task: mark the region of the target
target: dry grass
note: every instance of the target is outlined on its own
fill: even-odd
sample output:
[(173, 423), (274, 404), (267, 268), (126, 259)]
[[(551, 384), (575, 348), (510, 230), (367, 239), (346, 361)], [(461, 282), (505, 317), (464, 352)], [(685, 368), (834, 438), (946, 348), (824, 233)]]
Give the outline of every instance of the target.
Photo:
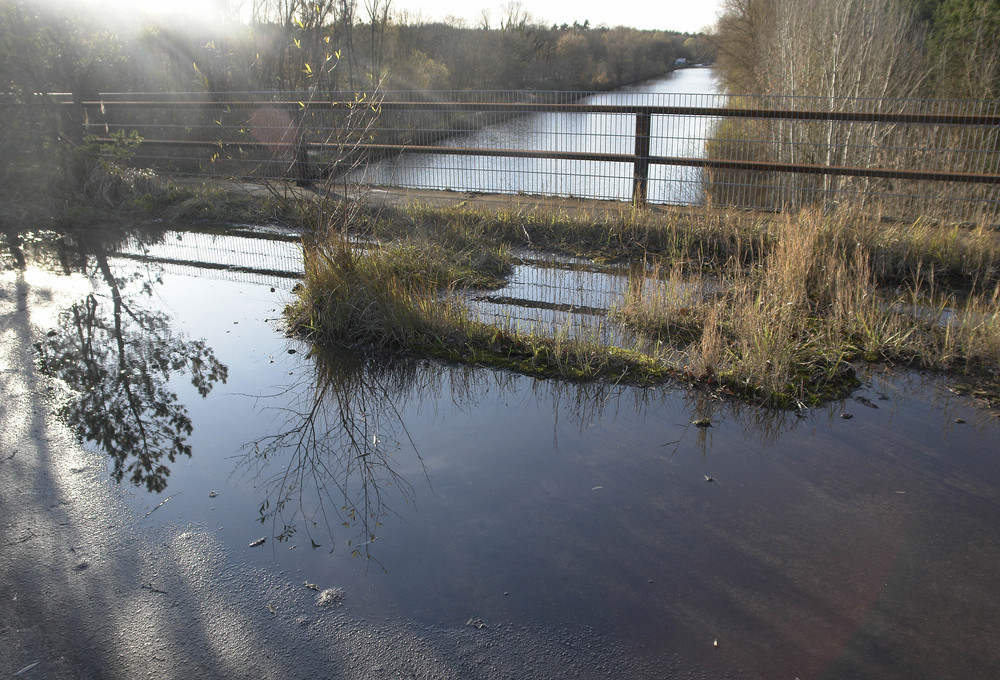
[[(291, 330), (321, 345), (340, 345), (417, 353), (460, 362), (508, 368), (527, 374), (582, 379), (604, 378), (642, 384), (664, 379), (671, 370), (655, 357), (616, 347), (608, 347), (559, 333), (545, 335), (515, 328), (512, 324), (492, 325), (473, 320), (455, 292), (458, 287), (494, 284), (489, 274), (497, 269), (496, 257), (466, 250), (455, 252), (445, 245), (424, 238), (362, 248), (354, 246), (340, 233), (332, 232), (322, 238), (309, 241), (304, 248), (306, 273), (297, 302), (285, 309)], [(466, 267), (469, 262), (481, 262), (483, 269), (474, 273)]]
[[(731, 260), (715, 273), (720, 295), (702, 295), (699, 302), (677, 292), (706, 288), (692, 276), (678, 277), (675, 268), (666, 276), (653, 272), (664, 283), (651, 298), (648, 285), (631, 285), (625, 302), (616, 312), (622, 319), (660, 341), (684, 345), (690, 371), (701, 380), (719, 379), (727, 388), (778, 404), (812, 403), (850, 391), (856, 383), (851, 363), (857, 359), (913, 364), (926, 368), (960, 371), (996, 380), (1000, 360), (1000, 285), (996, 281), (996, 235), (981, 228), (964, 231), (932, 229), (919, 224), (909, 233), (894, 227), (878, 233), (869, 223), (860, 228), (847, 219), (806, 212), (772, 221), (769, 254), (749, 267)], [(942, 284), (935, 271), (947, 270), (947, 281), (963, 284), (972, 292), (961, 293)]]
[[(656, 218), (634, 212), (589, 219), (541, 212), (414, 208), (359, 221), (361, 233), (390, 245), (358, 252), (340, 235), (328, 235), (307, 249), (307, 277), (300, 303), (290, 311), (294, 327), (321, 341), (401, 349), (475, 363), (505, 366), (527, 373), (582, 378), (602, 376), (644, 383), (678, 374), (748, 398), (781, 406), (812, 404), (849, 393), (858, 383), (853, 369), (857, 361), (883, 361), (963, 373), (997, 383), (1000, 360), (1000, 239), (988, 227), (944, 227), (923, 221), (910, 225), (887, 224), (847, 212), (835, 215), (807, 211), (779, 216), (717, 211), (667, 213)], [(644, 337), (643, 350), (610, 347), (595, 340), (570, 340), (557, 333), (529, 334), (470, 321), (468, 312), (448, 292), (464, 286), (498, 285), (513, 246), (590, 255), (597, 259), (628, 258), (635, 262), (625, 297), (611, 317)]]

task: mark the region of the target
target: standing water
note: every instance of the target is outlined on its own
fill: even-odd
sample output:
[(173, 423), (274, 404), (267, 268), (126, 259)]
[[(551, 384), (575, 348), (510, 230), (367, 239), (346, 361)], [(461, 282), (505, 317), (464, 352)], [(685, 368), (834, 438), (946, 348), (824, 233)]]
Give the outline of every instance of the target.
[[(223, 234), (136, 231), (126, 238), (49, 241), (52, 234), (18, 240), (7, 261), (33, 290), (28, 299), (43, 367), (67, 389), (62, 414), (121, 477), (140, 524), (199, 528), (229, 548), (233, 560), (334, 593), (350, 621), (417, 631), (429, 654), (486, 639), (465, 663), (479, 677), (504, 677), (512, 644), (528, 675), (551, 677), (913, 678), (934, 677), (992, 678), (1000, 664), (993, 631), (1000, 629), (1000, 469), (998, 421), (936, 380), (903, 373), (873, 373), (854, 398), (801, 414), (737, 406), (668, 385), (645, 389), (598, 384), (577, 385), (405, 358), (379, 360), (341, 351), (317, 353), (282, 334), (281, 309), (293, 297), (295, 249), (281, 233), (242, 230)], [(123, 436), (134, 413), (168, 433), (159, 449)], [(109, 427), (117, 445), (107, 452), (93, 442)]]
[[(352, 181), (365, 181), (378, 185), (488, 193), (543, 195), (629, 201), (632, 197), (633, 163), (555, 159), (516, 158), (408, 153), (381, 161), (354, 176)], [(455, 134), (440, 143), (450, 147), (626, 154), (635, 153), (635, 114), (558, 112), (528, 114), (471, 132)], [(722, 104), (711, 68), (690, 68), (612, 92), (589, 95), (574, 102), (581, 105), (610, 106), (701, 106)], [(704, 117), (655, 115), (651, 121), (651, 156), (702, 158), (710, 120)], [(653, 203), (696, 204), (703, 200), (700, 168), (654, 165), (649, 169), (648, 200)]]

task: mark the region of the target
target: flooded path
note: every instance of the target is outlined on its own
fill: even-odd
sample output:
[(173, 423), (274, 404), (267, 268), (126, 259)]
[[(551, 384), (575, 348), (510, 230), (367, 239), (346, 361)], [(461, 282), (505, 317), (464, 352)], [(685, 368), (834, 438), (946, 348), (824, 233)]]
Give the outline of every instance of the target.
[[(400, 666), (407, 650), (341, 670), (343, 677), (376, 677), (387, 671), (432, 677), (629, 677), (840, 678), (993, 677), (1000, 660), (993, 633), (1000, 625), (1000, 421), (948, 390), (945, 382), (904, 373), (872, 373), (854, 398), (800, 415), (725, 404), (672, 386), (642, 389), (542, 381), (502, 372), (401, 359), (385, 363), (342, 352), (319, 355), (281, 333), (281, 309), (291, 298), (298, 257), (293, 236), (248, 228), (244, 233), (146, 232), (104, 240), (22, 236), (4, 262), (33, 290), (25, 305), (47, 370), (66, 388), (59, 402), (65, 419), (91, 433), (85, 447), (107, 462), (108, 475), (122, 469), (123, 500), (140, 528), (193, 532), (225, 548), (229, 561), (284, 584), (284, 598), (253, 604), (288, 635), (316, 636), (313, 587), (342, 589), (342, 624), (389, 650), (401, 631), (418, 631), (430, 663), (422, 670)], [(128, 438), (127, 418), (162, 427), (158, 449)], [(608, 272), (584, 283), (594, 307), (604, 306)]]

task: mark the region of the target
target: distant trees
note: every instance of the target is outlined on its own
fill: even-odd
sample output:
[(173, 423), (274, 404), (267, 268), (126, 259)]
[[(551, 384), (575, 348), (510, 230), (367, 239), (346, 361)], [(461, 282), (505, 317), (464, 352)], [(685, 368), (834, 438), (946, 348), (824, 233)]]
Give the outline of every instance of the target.
[(12, 91), (141, 90), (213, 91), (295, 89), (306, 87), (355, 89), (381, 83), (397, 87), (496, 88), (605, 88), (658, 75), (672, 69), (679, 57), (690, 63), (712, 61), (714, 48), (704, 35), (625, 28), (591, 27), (589, 22), (544, 26), (534, 21), (521, 3), (507, 2), (495, 20), (486, 13), (478, 26), (470, 27), (461, 22), (429, 22), (394, 14), (391, 0), (254, 0), (248, 4), (249, 21), (226, 20), (186, 29), (172, 22), (99, 25), (106, 17), (31, 0), (0, 0), (0, 90), (9, 95)]
[(1000, 98), (1000, 0), (726, 0), (714, 37), (719, 53), (717, 69), (730, 93), (821, 95), (825, 96), (919, 96), (976, 99)]
[(97, 25), (94, 13), (54, 8), (37, 0), (0, 0), (0, 88), (10, 93), (13, 81), (35, 91), (74, 91), (84, 86), (95, 91), (161, 90), (222, 92), (243, 90), (366, 89), (373, 87), (475, 89), (573, 88), (602, 89), (659, 75), (672, 69), (680, 56), (692, 63), (712, 60), (713, 49), (706, 36), (625, 28), (591, 27), (588, 22), (547, 27), (536, 22), (520, 2), (506, 2), (495, 19), (484, 13), (480, 26), (470, 27), (461, 22), (428, 22), (393, 12), (392, 0), (254, 0), (248, 5), (249, 21), (227, 20), (185, 28), (170, 22), (133, 24), (123, 31)]
[(948, 98), (991, 99), (1000, 98), (1000, 34), (1000, 0), (923, 0), (920, 4), (928, 35), (928, 53), (930, 61), (931, 91), (934, 95)]
[[(859, 106), (867, 111), (894, 113), (908, 109), (907, 99), (931, 97), (986, 99), (1000, 95), (1000, 0), (726, 0), (714, 37), (718, 50), (717, 71), (734, 104), (762, 102), (765, 106), (816, 108), (839, 112)], [(988, 153), (968, 153), (977, 149), (992, 153), (996, 143), (994, 131), (849, 123), (770, 120), (730, 120), (717, 126), (708, 153), (720, 157), (829, 166), (918, 168), (925, 148), (953, 149), (952, 169), (976, 172), (993, 162)], [(844, 200), (863, 201), (880, 194), (884, 203), (892, 195), (898, 207), (927, 191), (926, 185), (907, 185), (903, 182), (789, 173), (729, 171), (709, 175), (708, 193), (717, 201), (771, 207), (818, 203), (829, 206)], [(938, 187), (934, 191), (976, 193), (980, 188)]]
[(719, 55), (717, 67), (728, 91), (735, 94), (824, 96), (829, 97), (902, 97), (917, 95), (925, 78), (922, 32), (913, 14), (896, 0), (726, 0), (716, 33)]
[(440, 22), (398, 23), (390, 27), (392, 56), (388, 76), (389, 86), (407, 88), (407, 63), (416, 52), (447, 70), (447, 88), (457, 89), (605, 89), (663, 74), (675, 67), (677, 58), (683, 57), (690, 63), (708, 62), (714, 58), (714, 48), (705, 36), (659, 31), (645, 31), (629, 28), (591, 28), (587, 22), (546, 27), (532, 22), (523, 12), (516, 12), (512, 15), (505, 15), (498, 21), (484, 21), (476, 28)]

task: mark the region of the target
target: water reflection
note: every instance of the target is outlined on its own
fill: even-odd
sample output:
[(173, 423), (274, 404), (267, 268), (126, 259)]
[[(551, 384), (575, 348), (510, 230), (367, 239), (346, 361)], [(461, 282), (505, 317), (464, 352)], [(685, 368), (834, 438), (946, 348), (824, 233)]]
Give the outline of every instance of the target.
[(169, 384), (172, 379), (186, 375), (199, 394), (205, 398), (217, 382), (226, 380), (228, 371), (204, 340), (190, 340), (173, 332), (170, 318), (144, 299), (151, 297), (158, 279), (134, 272), (128, 276), (115, 276), (108, 259), (109, 250), (130, 234), (95, 230), (87, 232), (64, 234), (55, 240), (37, 241), (31, 250), (45, 263), (54, 255), (64, 273), (81, 272), (92, 278), (95, 290), (60, 313), (57, 325), (35, 347), (39, 354), (41, 371), (64, 382), (70, 391), (59, 413), (81, 438), (99, 445), (113, 460), (113, 477), (159, 493), (165, 489), (170, 471), (168, 465), (180, 457), (193, 455), (188, 439), (193, 430), (189, 411)]
[(20, 234), (15, 231), (7, 229), (3, 231), (4, 239), (12, 259), (11, 268), (18, 270), (24, 270), (26, 266), (26, 262), (23, 250), (23, 240)]
[(275, 431), (247, 445), (237, 465), (237, 474), (252, 478), (265, 494), (259, 508), (259, 521), (271, 525), (275, 540), (291, 541), (301, 529), (313, 548), (336, 545), (335, 532), (341, 526), (353, 534), (346, 544), (354, 556), (371, 557), (370, 547), (384, 518), (390, 514), (391, 497), (408, 504), (413, 501), (413, 487), (398, 471), (400, 453), (408, 450), (421, 466), (419, 455), (400, 414), (401, 402), (411, 390), (434, 390), (431, 373), (421, 372), (414, 361), (369, 362), (347, 352), (332, 353), (315, 350), (310, 354), (313, 372), (309, 379), (277, 394), (283, 405), (264, 407), (277, 413)]
[[(306, 359), (306, 377), (294, 384), (281, 386), (258, 398), (258, 409), (275, 417), (266, 434), (246, 444), (236, 462), (234, 477), (252, 482), (259, 492), (258, 522), (270, 527), (272, 539), (295, 546), (304, 545), (333, 552), (343, 545), (352, 556), (373, 560), (373, 546), (382, 534), (386, 520), (415, 505), (424, 489), (433, 495), (432, 478), (424, 454), (438, 461), (439, 451), (422, 451), (421, 441), (430, 440), (436, 418), (446, 421), (456, 412), (488, 411), (511, 400), (543, 405), (544, 412), (551, 408), (552, 448), (558, 451), (562, 435), (578, 443), (590, 428), (622, 418), (628, 422), (643, 422), (649, 412), (659, 413), (682, 401), (683, 422), (649, 423), (672, 428), (674, 440), (661, 442), (665, 455), (672, 455), (681, 445), (698, 447), (706, 457), (711, 449), (711, 429), (693, 426), (701, 418), (742, 423), (755, 438), (772, 443), (804, 420), (792, 413), (760, 409), (722, 401), (713, 393), (672, 387), (634, 388), (599, 382), (579, 383), (529, 378), (512, 373), (459, 365), (446, 365), (412, 358), (360, 356), (349, 351), (312, 349)], [(452, 441), (451, 448), (476, 447), (476, 442)]]

